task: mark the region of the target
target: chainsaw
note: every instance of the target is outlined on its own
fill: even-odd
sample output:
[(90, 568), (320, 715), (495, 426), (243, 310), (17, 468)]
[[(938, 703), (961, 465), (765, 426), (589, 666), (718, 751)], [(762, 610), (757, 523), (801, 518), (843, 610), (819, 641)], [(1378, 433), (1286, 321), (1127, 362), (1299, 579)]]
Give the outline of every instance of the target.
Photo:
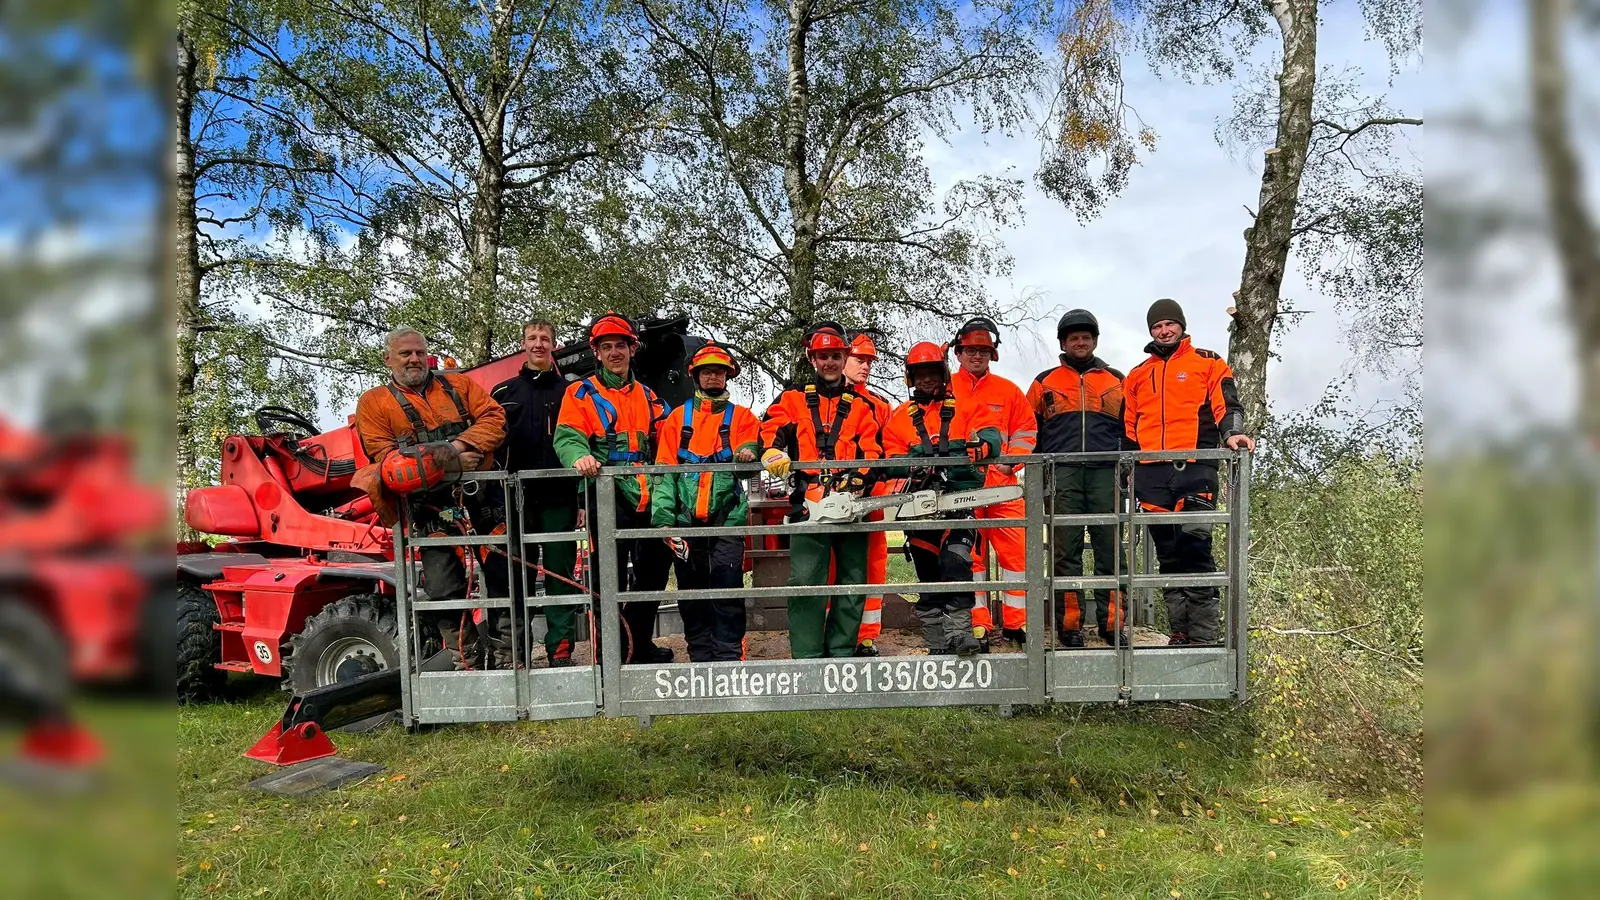
[(847, 523), (856, 521), (873, 512), (884, 511), (884, 521), (925, 518), (944, 513), (957, 513), (1020, 498), (1024, 492), (1020, 484), (969, 490), (943, 492), (931, 489), (877, 496), (863, 496), (848, 492), (833, 492), (818, 501), (805, 500), (809, 521), (820, 523)]

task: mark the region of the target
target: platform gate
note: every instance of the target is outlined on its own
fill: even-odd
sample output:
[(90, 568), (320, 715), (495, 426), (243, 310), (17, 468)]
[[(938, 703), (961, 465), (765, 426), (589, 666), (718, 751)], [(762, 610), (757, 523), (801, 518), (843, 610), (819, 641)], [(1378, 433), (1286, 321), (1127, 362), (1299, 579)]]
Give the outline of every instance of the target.
[[(1168, 453), (1037, 455), (1001, 458), (1023, 467), (1024, 516), (978, 521), (973, 528), (1025, 528), (1027, 565), (1023, 580), (719, 589), (650, 592), (624, 591), (611, 563), (587, 570), (591, 593), (536, 596), (536, 571), (520, 562), (524, 548), (555, 540), (590, 544), (589, 528), (546, 534), (424, 536), (413, 534), (411, 510), (406, 510), (395, 537), (396, 559), (414, 559), (424, 547), (498, 548), (487, 564), (504, 566), (531, 606), (593, 604), (602, 650), (595, 665), (554, 668), (528, 666), (534, 629), (521, 627), (525, 640), (514, 642), (512, 670), (438, 671), (438, 659), (422, 660), (424, 633), (417, 617), (443, 611), (499, 609), (526, 625), (527, 612), (513, 596), (431, 599), (417, 582), (415, 565), (396, 567), (404, 712), (408, 724), (533, 720), (596, 716), (648, 718), (668, 714), (901, 707), (1224, 699), (1246, 698), (1247, 581), (1249, 454), (1219, 450)], [(620, 602), (658, 600), (667, 605), (681, 600), (836, 595), (868, 592), (915, 594), (927, 588), (988, 592), (1025, 590), (1028, 628), (1024, 652), (982, 654), (971, 658), (919, 655), (891, 657), (622, 665)], [(584, 488), (595, 492), (593, 538), (611, 560), (619, 541), (673, 537), (793, 535), (802, 533), (944, 530), (951, 520), (925, 519), (837, 524), (732, 525), (719, 527), (619, 528), (615, 516), (616, 478), (644, 474), (730, 471), (753, 476), (756, 464), (606, 468)], [(1217, 464), (1221, 482), (1217, 511), (1144, 512), (1130, 498), (1130, 478), (1138, 478), (1139, 462), (1201, 460)], [(1136, 645), (1132, 627), (1153, 625), (1164, 617), (1160, 601), (1164, 587), (1215, 587), (1221, 589), (1222, 629), (1216, 646)], [(1120, 588), (1126, 614), (1113, 646), (1081, 649), (1055, 647), (1058, 591)], [(1106, 461), (1117, 466), (1115, 512), (1087, 515), (1056, 514), (1052, 508), (1054, 464)], [(1052, 572), (1053, 526), (1120, 525), (1113, 576)], [(1214, 574), (1166, 575), (1157, 570), (1148, 525), (1211, 525), (1219, 568)], [(519, 521), (522, 508), (543, 489), (574, 489), (569, 471), (471, 474), (460, 487), (468, 491), (501, 482), (508, 521)], [(903, 467), (903, 459), (805, 464), (822, 469)]]

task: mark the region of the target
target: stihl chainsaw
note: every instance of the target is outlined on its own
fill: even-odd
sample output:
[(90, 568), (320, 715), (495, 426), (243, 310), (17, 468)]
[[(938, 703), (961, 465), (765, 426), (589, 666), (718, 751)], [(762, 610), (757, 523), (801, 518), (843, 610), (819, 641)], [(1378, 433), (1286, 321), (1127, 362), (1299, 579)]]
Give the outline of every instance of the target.
[(1020, 498), (1024, 492), (1020, 484), (960, 491), (944, 492), (931, 489), (877, 496), (862, 496), (847, 492), (832, 492), (819, 501), (805, 500), (809, 521), (821, 523), (846, 523), (856, 521), (873, 512), (882, 510), (886, 521), (925, 518), (944, 513), (960, 512)]

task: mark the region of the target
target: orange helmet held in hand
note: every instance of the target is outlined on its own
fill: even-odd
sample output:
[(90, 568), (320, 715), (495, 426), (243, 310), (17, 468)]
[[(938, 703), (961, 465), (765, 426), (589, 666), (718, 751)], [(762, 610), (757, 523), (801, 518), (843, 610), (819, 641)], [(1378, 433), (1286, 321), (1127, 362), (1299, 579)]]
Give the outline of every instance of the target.
[(740, 368), (726, 349), (713, 342), (708, 342), (695, 352), (687, 366), (687, 371), (691, 378), (695, 377), (698, 369), (707, 366), (720, 366), (728, 369), (728, 377), (733, 378), (739, 376)]
[(950, 375), (945, 346), (926, 341), (915, 344), (910, 350), (905, 361), (905, 383), (909, 388), (913, 383), (912, 369), (920, 366), (937, 365), (941, 367), (945, 382), (949, 381)]
[(399, 448), (386, 457), (380, 467), (381, 478), (386, 487), (396, 494), (405, 495), (433, 488), (460, 474), (459, 453), (450, 442), (442, 441), (415, 446)]

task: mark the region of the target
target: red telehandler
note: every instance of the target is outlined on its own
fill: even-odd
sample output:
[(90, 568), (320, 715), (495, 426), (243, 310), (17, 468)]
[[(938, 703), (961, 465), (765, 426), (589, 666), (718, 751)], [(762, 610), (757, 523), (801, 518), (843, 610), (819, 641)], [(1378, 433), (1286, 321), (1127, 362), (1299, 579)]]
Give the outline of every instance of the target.
[[(220, 484), (189, 491), (184, 518), (197, 531), (227, 538), (214, 545), (199, 542), (180, 546), (177, 558), (177, 683), (180, 700), (202, 699), (214, 692), (229, 671), (275, 677), (297, 694), (397, 666), (393, 541), (364, 494), (349, 484), (357, 469), (369, 463), (352, 423), (323, 433), (301, 415), (271, 406), (256, 413), (261, 434), (228, 436), (222, 444)], [(683, 366), (703, 341), (687, 334), (687, 318), (647, 318), (635, 323), (642, 343), (635, 357), (635, 374), (671, 404), (682, 403), (693, 392)], [(596, 369), (587, 343), (571, 343), (555, 351), (557, 366), (569, 379), (585, 377)], [(516, 373), (525, 358), (520, 353), (462, 371), (488, 389)]]

